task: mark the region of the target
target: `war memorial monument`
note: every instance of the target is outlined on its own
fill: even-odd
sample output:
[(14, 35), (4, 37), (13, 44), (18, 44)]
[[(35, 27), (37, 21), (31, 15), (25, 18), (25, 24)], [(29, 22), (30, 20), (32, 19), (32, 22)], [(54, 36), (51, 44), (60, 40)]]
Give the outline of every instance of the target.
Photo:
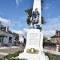
[[(45, 55), (43, 51), (43, 35), (42, 30), (38, 29), (35, 29), (35, 27), (36, 25), (40, 27), (42, 27), (41, 24), (41, 0), (34, 0), (33, 7), (32, 16), (30, 20), (31, 20), (30, 26), (30, 30), (28, 31), (27, 36), (26, 46), (25, 47), (24, 52), (19, 54), (19, 59), (23, 59), (32, 60), (50, 60), (47, 58), (49, 57)], [(35, 25), (35, 26), (34, 27), (34, 25)]]

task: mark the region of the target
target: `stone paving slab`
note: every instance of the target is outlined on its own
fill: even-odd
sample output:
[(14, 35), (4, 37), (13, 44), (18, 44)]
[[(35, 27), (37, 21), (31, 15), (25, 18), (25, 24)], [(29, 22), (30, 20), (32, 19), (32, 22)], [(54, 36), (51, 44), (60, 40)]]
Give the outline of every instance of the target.
[(0, 52), (0, 55), (8, 55), (8, 53)]
[(60, 55), (60, 52), (58, 52), (51, 50), (44, 49), (44, 52), (51, 53), (51, 54)]
[(10, 49), (7, 47), (0, 47), (0, 49)]

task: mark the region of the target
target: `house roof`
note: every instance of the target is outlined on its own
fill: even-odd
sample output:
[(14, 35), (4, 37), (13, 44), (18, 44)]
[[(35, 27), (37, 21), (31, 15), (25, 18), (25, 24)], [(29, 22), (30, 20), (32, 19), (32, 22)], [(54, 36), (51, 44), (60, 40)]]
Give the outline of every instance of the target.
[(0, 30), (0, 36), (7, 36), (5, 35), (10, 36), (15, 36), (13, 35), (15, 34), (4, 31)]
[(60, 37), (60, 36), (55, 35), (50, 38), (56, 38)]
[(56, 38), (60, 37), (60, 31), (56, 30), (55, 35), (54, 35), (50, 38)]

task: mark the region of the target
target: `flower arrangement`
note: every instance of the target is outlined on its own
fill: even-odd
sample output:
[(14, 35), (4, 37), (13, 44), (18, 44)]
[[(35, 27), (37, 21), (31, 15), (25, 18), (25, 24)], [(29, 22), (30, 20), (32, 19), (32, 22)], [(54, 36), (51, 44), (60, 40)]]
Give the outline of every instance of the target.
[(31, 49), (27, 49), (27, 53), (34, 54), (38, 54), (40, 52), (34, 48), (29, 48)]

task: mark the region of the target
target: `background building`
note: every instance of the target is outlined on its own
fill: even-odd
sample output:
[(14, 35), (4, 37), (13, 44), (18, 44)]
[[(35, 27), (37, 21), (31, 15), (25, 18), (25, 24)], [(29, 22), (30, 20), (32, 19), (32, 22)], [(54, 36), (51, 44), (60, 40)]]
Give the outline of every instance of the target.
[(5, 26), (2, 25), (2, 24), (0, 20), (0, 46), (10, 46), (14, 45), (14, 39), (15, 39), (14, 35), (10, 30), (9, 32), (9, 27)]
[(56, 31), (55, 35), (51, 37), (51, 42), (54, 43), (60, 43), (60, 31), (56, 30)]

